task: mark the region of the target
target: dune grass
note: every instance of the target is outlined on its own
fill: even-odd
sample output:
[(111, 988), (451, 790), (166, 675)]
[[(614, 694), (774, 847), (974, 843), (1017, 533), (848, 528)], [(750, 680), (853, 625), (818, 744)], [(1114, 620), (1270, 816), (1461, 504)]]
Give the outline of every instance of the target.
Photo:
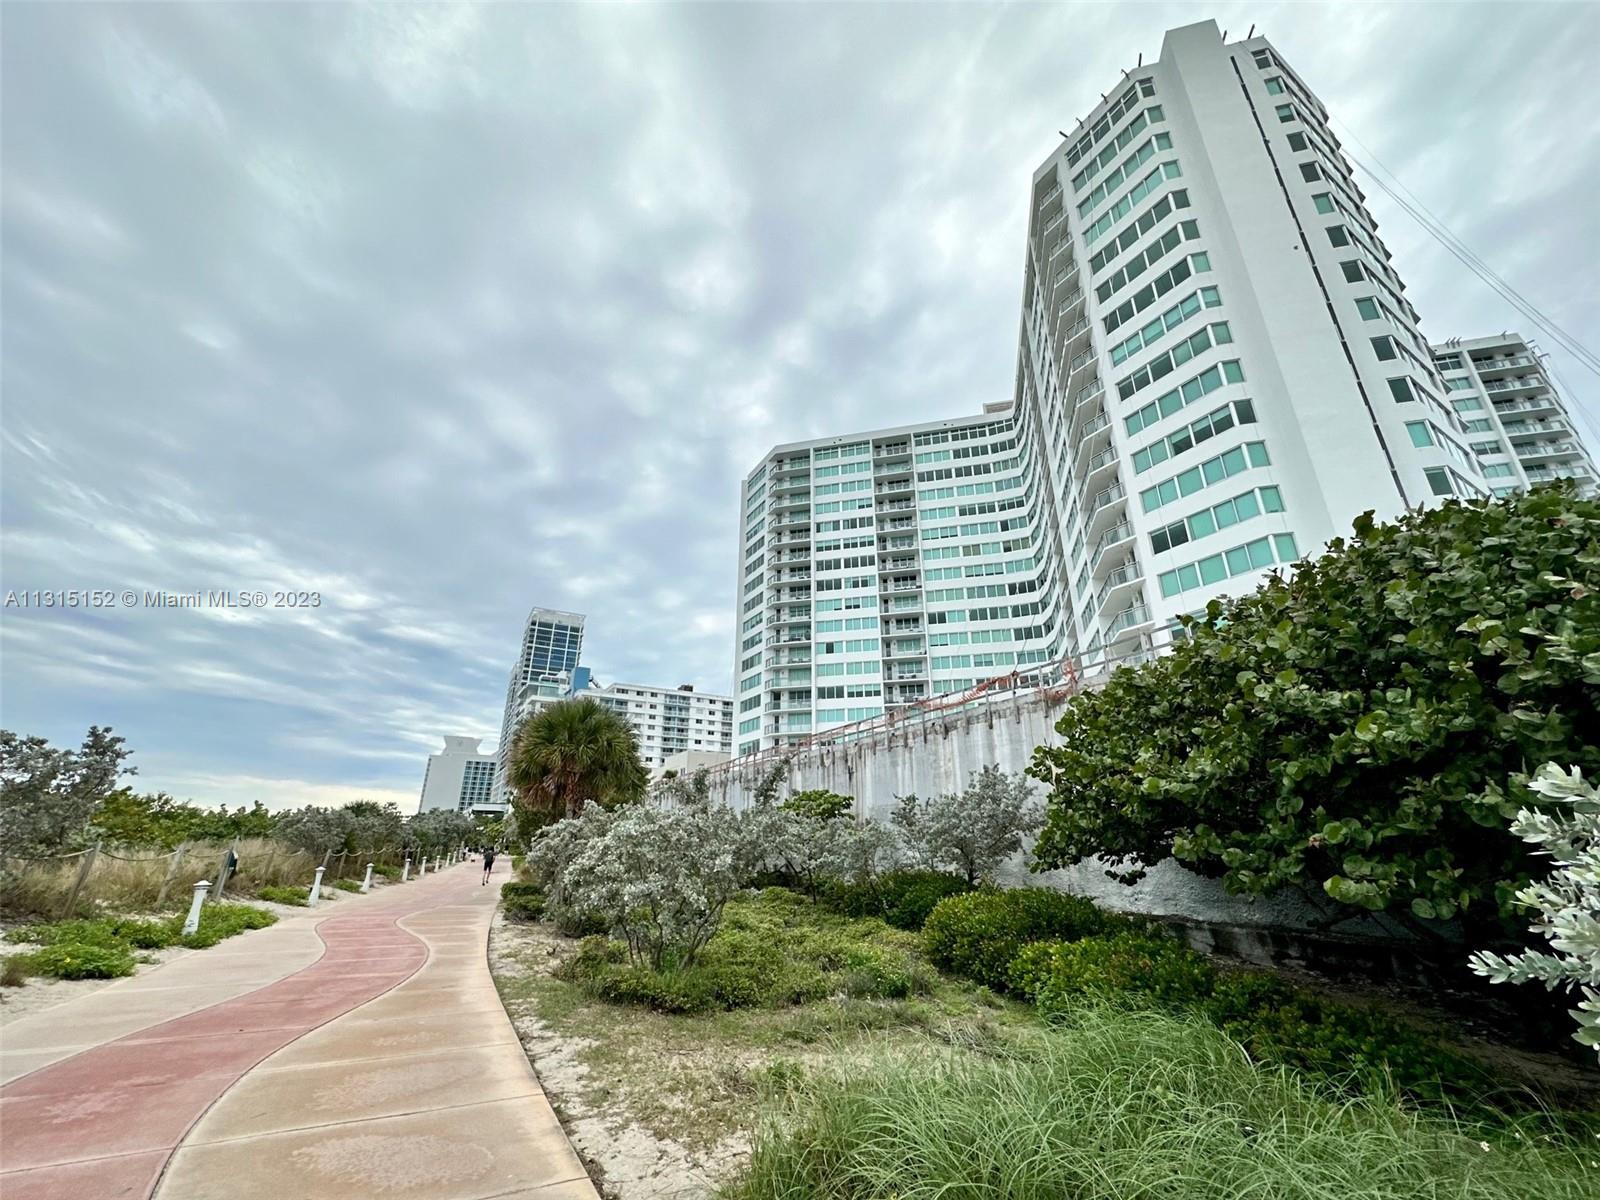
[(1449, 1197), (1453, 1200), (1586, 1200), (1600, 1194), (1600, 1143), (1590, 1134), (1555, 1135), (1533, 1122), (1479, 1127), (1440, 1109), (1421, 1112), (1382, 1097), (1341, 1098), (1289, 1070), (1253, 1063), (1238, 1045), (1204, 1021), (1148, 1011), (1117, 1011), (1090, 1006), (1064, 1026), (1020, 1032), (983, 1047), (930, 1047), (910, 1055), (902, 1044), (793, 1084), (773, 1101), (759, 1131), (749, 1171), (723, 1191), (724, 1200), (1124, 1200), (1138, 1196), (1176, 1200), (1399, 1200), (1403, 1197)]

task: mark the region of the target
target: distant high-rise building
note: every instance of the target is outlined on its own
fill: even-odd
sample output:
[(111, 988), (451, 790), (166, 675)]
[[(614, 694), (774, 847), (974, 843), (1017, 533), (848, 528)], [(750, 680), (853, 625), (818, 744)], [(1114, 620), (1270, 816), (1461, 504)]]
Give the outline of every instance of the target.
[(497, 757), (495, 800), (508, 805), (511, 797), (505, 781), (506, 759), (510, 752), (515, 731), (526, 717), (570, 695), (581, 652), (585, 617), (580, 614), (534, 607), (526, 620), (520, 651), (508, 684)]
[(482, 812), (496, 814), (505, 811), (506, 806), (494, 798), (494, 781), (497, 764), (496, 755), (479, 753), (480, 738), (448, 735), (444, 737), (444, 749), (428, 758), (418, 812), (436, 809), (451, 809), (470, 814)]
[(577, 691), (576, 696), (593, 699), (623, 717), (633, 729), (638, 741), (641, 759), (653, 773), (664, 769), (668, 757), (687, 752), (731, 754), (733, 735), (733, 701), (731, 697), (696, 691), (690, 684), (671, 688), (638, 684), (616, 683)]
[[(1513, 332), (1495, 336), (1453, 340), (1433, 346), (1434, 358), (1457, 414), (1464, 422), (1470, 447), (1483, 465), (1484, 476), (1497, 496), (1543, 482), (1572, 478), (1583, 495), (1597, 495), (1597, 470), (1570, 413), (1549, 376), (1543, 358), (1528, 340)], [(1413, 428), (1414, 438), (1429, 436)]]
[(1012, 403), (985, 404), (984, 415), (781, 445), (766, 454), (742, 486), (735, 670), (736, 752), (769, 749), (1016, 671), (1019, 683), (1047, 679), (1062, 658), (1089, 669), (1159, 651), (1211, 597), (1252, 591), (1266, 572), (1316, 552), (1369, 508), (1382, 520), (1447, 496), (1487, 496), (1489, 485), (1322, 104), (1265, 37), (1227, 43), (1211, 21), (1168, 32), (1158, 60), (1130, 69), (1033, 174), (1018, 358)]

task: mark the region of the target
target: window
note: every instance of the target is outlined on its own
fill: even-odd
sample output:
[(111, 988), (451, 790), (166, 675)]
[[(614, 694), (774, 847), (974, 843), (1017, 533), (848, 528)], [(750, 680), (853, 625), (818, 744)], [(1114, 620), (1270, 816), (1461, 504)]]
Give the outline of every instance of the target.
[(1245, 377), (1238, 360), (1227, 360), (1189, 379), (1179, 387), (1159, 397), (1124, 418), (1126, 430), (1130, 435), (1135, 434), (1183, 408), (1227, 383), (1242, 383)]
[(1356, 300), (1357, 311), (1364, 320), (1378, 320), (1382, 315), (1376, 299), (1372, 297), (1363, 297)]
[(1406, 423), (1407, 430), (1414, 447), (1427, 447), (1435, 444), (1430, 425), (1427, 421), (1415, 421)]
[(1360, 260), (1348, 260), (1340, 263), (1341, 270), (1346, 281), (1354, 283), (1362, 282), (1364, 278), (1364, 272)]
[(1272, 64), (1270, 52), (1264, 49), (1259, 49), (1252, 52), (1252, 57), (1256, 66), (1261, 69), (1268, 69)]
[(1279, 95), (1285, 93), (1285, 88), (1281, 77), (1274, 76), (1266, 78), (1265, 85), (1268, 93), (1274, 95)]
[(1290, 133), (1288, 137), (1288, 144), (1292, 151), (1297, 152), (1303, 152), (1308, 149), (1308, 145), (1306, 135), (1302, 132), (1296, 131)]
[(1329, 240), (1334, 247), (1344, 247), (1350, 245), (1350, 239), (1346, 229), (1342, 224), (1326, 227)]
[(1411, 402), (1418, 399), (1412, 381), (1407, 377), (1397, 377), (1388, 379), (1388, 385), (1395, 401), (1399, 403)]
[(1497, 440), (1472, 443), (1471, 447), (1474, 453), (1481, 456), (1505, 453), (1505, 447)]
[(1440, 467), (1428, 468), (1424, 473), (1433, 495), (1438, 496), (1450, 496), (1454, 494), (1447, 469)]
[(1335, 206), (1330, 193), (1319, 193), (1312, 196), (1316, 211), (1321, 214), (1332, 214), (1335, 210)]
[(1303, 179), (1307, 182), (1314, 182), (1321, 178), (1321, 172), (1318, 164), (1314, 162), (1307, 162), (1300, 164), (1300, 169)]
[(1271, 465), (1263, 442), (1251, 442), (1236, 447), (1146, 489), (1139, 494), (1144, 513), (1153, 512), (1165, 505), (1253, 467)]
[(1158, 578), (1163, 598), (1170, 597), (1200, 587), (1218, 583), (1227, 578), (1279, 563), (1290, 563), (1299, 558), (1293, 534), (1279, 534), (1261, 538), (1229, 550), (1161, 574)]
[(1396, 359), (1398, 355), (1393, 339), (1387, 336), (1381, 336), (1370, 339), (1376, 356), (1381, 361), (1390, 361)]
[(1295, 121), (1297, 119), (1293, 104), (1283, 104), (1276, 107), (1275, 111), (1281, 124)]

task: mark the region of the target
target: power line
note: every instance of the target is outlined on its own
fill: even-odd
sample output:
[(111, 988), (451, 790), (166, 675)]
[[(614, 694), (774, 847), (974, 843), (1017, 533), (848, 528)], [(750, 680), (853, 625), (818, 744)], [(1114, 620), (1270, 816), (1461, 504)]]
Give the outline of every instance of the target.
[(1370, 149), (1343, 120), (1335, 116), (1335, 120), (1380, 170), (1394, 181), (1393, 186), (1357, 156), (1350, 156), (1374, 183), (1454, 257), (1560, 346), (1589, 371), (1600, 377), (1600, 359), (1512, 287), (1439, 220)]

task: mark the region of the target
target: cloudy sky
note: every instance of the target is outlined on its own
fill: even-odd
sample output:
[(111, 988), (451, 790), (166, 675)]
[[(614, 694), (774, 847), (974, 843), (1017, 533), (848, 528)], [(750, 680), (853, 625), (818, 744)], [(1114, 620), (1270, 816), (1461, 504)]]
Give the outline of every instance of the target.
[[(1357, 137), (1479, 254), (1582, 342), (1600, 344), (1593, 213), (1600, 186), (1600, 133), (1590, 103), (1600, 7), (1579, 4), (1255, 5), (720, 5), (656, 7), (11, 4), (3, 12), (3, 462), (3, 589), (288, 589), (320, 592), (316, 610), (6, 610), (0, 614), (4, 727), (74, 743), (90, 723), (112, 724), (133, 745), (144, 785), (203, 801), (284, 805), (374, 797), (414, 805), (426, 756), (446, 731), (493, 735), (522, 619), (533, 603), (588, 613), (586, 660), (602, 678), (729, 687), (738, 480), (773, 442), (973, 412), (1011, 392), (1031, 170), (1138, 55), (1156, 56), (1164, 28), (1212, 15), (1236, 37), (1255, 21)], [(1517, 329), (1522, 318), (1377, 195), (1372, 203), (1431, 337)], [(1598, 380), (1561, 355), (1555, 365), (1593, 421)]]

